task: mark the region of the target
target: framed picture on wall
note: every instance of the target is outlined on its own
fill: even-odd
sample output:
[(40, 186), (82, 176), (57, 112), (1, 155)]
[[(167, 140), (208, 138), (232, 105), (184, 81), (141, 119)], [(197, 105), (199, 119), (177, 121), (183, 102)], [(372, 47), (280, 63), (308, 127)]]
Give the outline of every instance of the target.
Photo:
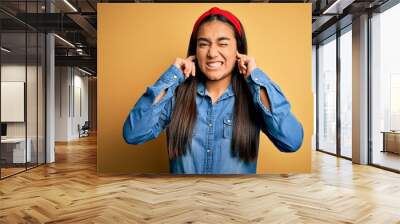
[(1, 122), (24, 122), (24, 111), (25, 91), (25, 82), (1, 82)]

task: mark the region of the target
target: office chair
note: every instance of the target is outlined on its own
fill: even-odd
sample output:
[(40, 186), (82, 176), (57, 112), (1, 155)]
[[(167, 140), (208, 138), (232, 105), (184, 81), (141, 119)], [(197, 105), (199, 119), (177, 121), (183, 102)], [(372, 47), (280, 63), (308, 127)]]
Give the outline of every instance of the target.
[(84, 125), (80, 127), (80, 125), (78, 124), (79, 138), (82, 137), (87, 137), (89, 134), (90, 124), (89, 126), (89, 121), (85, 121)]

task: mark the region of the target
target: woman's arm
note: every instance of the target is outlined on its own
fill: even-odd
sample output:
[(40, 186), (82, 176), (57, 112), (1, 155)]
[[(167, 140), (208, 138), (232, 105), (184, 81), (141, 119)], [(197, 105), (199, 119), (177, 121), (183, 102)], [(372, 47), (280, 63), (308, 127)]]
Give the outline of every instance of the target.
[(195, 58), (194, 54), (184, 59), (182, 58), (176, 58), (174, 64), (165, 72), (161, 76), (154, 85), (150, 86), (138, 101), (128, 115), (123, 127), (123, 136), (125, 141), (130, 144), (140, 144), (155, 138), (162, 132), (169, 123), (172, 110), (174, 106), (174, 92), (178, 85), (182, 83), (190, 76), (195, 76), (195, 65), (193, 61)]
[(279, 148), (283, 152), (293, 152), (299, 149), (303, 141), (303, 128), (301, 124), (292, 113), (290, 103), (289, 103), (279, 87), (259, 68), (255, 68), (247, 77), (246, 80), (249, 86), (253, 96), (253, 101), (255, 104), (257, 109), (260, 113), (261, 117), (261, 130), (271, 139), (275, 146)]
[(176, 87), (185, 80), (184, 75), (178, 67), (171, 65), (167, 71), (161, 75), (155, 84), (147, 88), (146, 92), (142, 95), (128, 115), (123, 127), (123, 137), (128, 144), (140, 144), (156, 138), (169, 123), (171, 114), (173, 107), (173, 97)]
[(257, 68), (254, 57), (250, 57), (244, 54), (237, 53), (237, 61), (240, 73), (243, 74), (248, 84), (253, 97), (253, 101), (261, 116), (261, 130), (271, 139), (275, 146), (277, 146), (280, 151), (287, 152), (293, 152), (299, 149), (303, 140), (303, 127), (291, 112), (289, 103), (280, 89), (267, 75), (258, 68)]

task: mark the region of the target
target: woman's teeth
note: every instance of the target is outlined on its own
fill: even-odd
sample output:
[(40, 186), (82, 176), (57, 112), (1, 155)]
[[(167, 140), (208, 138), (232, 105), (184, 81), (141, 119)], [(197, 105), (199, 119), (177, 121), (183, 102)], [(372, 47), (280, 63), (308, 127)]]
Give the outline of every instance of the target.
[(222, 66), (222, 62), (209, 62), (211, 63), (206, 63), (209, 68), (214, 69), (218, 68)]

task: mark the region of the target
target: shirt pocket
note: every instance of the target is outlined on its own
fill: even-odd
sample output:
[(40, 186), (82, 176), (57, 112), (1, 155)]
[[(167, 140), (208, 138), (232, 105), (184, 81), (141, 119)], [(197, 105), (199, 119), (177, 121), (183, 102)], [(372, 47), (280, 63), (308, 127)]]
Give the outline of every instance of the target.
[(230, 116), (226, 116), (225, 118), (224, 116), (223, 123), (223, 137), (226, 138), (232, 138), (233, 128), (233, 124), (232, 117)]

